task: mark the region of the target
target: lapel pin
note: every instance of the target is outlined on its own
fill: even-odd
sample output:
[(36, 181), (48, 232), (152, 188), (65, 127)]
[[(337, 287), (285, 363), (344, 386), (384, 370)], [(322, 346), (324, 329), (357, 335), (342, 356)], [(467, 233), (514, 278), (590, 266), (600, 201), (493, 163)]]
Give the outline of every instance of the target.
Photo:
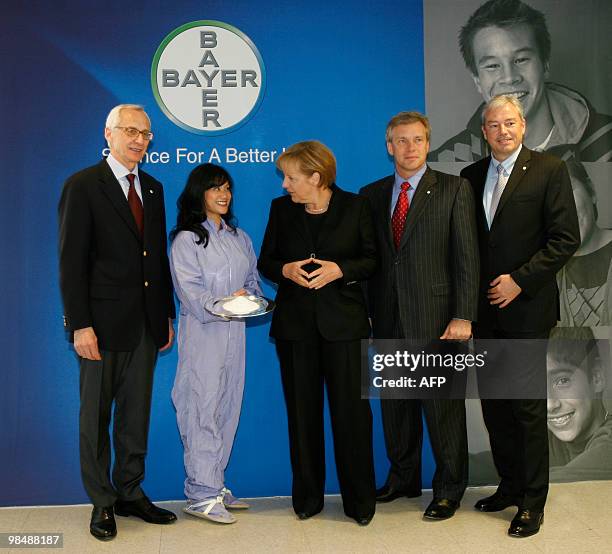
[(429, 193), (432, 191), (428, 190), (426, 192), (427, 194), (431, 194)]
[(528, 168), (525, 166), (523, 166), (522, 169), (525, 170)]
[(151, 189), (149, 189), (149, 191), (152, 195), (153, 194), (153, 190)]

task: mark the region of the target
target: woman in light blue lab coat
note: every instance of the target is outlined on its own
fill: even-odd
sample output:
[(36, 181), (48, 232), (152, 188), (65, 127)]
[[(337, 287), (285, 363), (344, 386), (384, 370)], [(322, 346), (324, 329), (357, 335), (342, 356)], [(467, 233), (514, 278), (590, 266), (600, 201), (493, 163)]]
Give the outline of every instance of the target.
[(173, 282), (180, 304), (178, 335), (178, 366), (172, 394), (179, 429), (184, 447), (186, 513), (221, 523), (232, 523), (237, 520), (227, 509), (246, 509), (249, 505), (232, 495), (225, 483), (224, 473), (228, 463), (240, 415), (244, 383), (245, 361), (245, 324), (243, 320), (228, 320), (211, 313), (213, 302), (218, 298), (232, 295), (261, 294), (255, 256), (250, 238), (234, 224), (231, 206), (233, 186), (231, 177), (224, 168), (211, 164), (203, 164), (192, 171), (177, 203), (178, 208), (177, 223), (169, 236), (172, 242), (170, 260)]

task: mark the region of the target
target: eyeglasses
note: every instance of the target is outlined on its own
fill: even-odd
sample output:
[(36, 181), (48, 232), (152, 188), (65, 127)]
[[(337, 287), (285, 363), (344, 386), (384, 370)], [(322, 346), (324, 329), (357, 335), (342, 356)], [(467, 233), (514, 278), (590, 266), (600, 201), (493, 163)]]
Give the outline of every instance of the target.
[(136, 138), (140, 133), (145, 141), (150, 141), (154, 137), (153, 133), (149, 130), (143, 130), (141, 131), (134, 127), (130, 127), (116, 126), (115, 128), (123, 130), (126, 135), (131, 138)]

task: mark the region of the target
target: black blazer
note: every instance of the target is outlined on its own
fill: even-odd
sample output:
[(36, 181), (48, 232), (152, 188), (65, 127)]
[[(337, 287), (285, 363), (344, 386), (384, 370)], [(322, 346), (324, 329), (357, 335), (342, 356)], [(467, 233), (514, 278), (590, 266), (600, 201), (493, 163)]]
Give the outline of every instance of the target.
[[(580, 244), (578, 220), (568, 172), (564, 162), (549, 154), (532, 151), (523, 146), (502, 195), (490, 231), (487, 224), (482, 200), (491, 156), (487, 157), (463, 169), (461, 175), (469, 180), (473, 188), (477, 206), (477, 222), (481, 260), (481, 272), (479, 302), (479, 324), (495, 329), (512, 332), (542, 332), (555, 326), (559, 316), (559, 306), (556, 274), (573, 254)], [(515, 300), (503, 309), (490, 305), (486, 295), (490, 282), (501, 274), (510, 274), (523, 291)]]
[(404, 338), (439, 339), (452, 317), (472, 321), (476, 319), (478, 283), (478, 257), (475, 224), (474, 201), (469, 183), (456, 176), (445, 174), (428, 168), (420, 181), (408, 211), (405, 230), (398, 250), (394, 247), (391, 225), (391, 206), (394, 174), (363, 187), (359, 192), (370, 200), (375, 219), (375, 226), (381, 266), (367, 284), (369, 306), (375, 338), (394, 338), (394, 320), (399, 314)]
[[(372, 217), (366, 201), (353, 193), (346, 192), (334, 185), (329, 207), (315, 243), (309, 231), (303, 204), (293, 203), (288, 195), (273, 200), (257, 267), (264, 276), (279, 285), (270, 333), (272, 337), (285, 340), (301, 340), (315, 336), (317, 329), (326, 340), (335, 341), (368, 338), (370, 331), (365, 302), (359, 281), (366, 279), (375, 271), (377, 260)], [(314, 253), (317, 258), (337, 262), (344, 276), (318, 290), (307, 289), (282, 276), (282, 266), (287, 263), (308, 258)]]
[(168, 318), (174, 318), (175, 314), (167, 252), (167, 244), (163, 190), (159, 182), (139, 169), (144, 211), (144, 239), (140, 237), (126, 198), (108, 163), (103, 159), (99, 164), (85, 169), (70, 177), (64, 185), (59, 205), (59, 241), (60, 285), (65, 311), (65, 326), (71, 331), (92, 326), (97, 336), (100, 348), (113, 351), (129, 351), (136, 347), (146, 321), (158, 348), (168, 341)]

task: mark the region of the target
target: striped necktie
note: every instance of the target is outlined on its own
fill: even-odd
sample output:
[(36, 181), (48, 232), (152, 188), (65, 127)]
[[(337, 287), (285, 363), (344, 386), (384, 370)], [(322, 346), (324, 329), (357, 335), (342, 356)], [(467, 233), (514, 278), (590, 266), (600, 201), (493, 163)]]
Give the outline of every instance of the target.
[(497, 171), (498, 175), (497, 180), (492, 195), (490, 207), (489, 212), (489, 226), (491, 226), (500, 200), (507, 182), (507, 178), (506, 178), (502, 164), (500, 163), (497, 167)]

